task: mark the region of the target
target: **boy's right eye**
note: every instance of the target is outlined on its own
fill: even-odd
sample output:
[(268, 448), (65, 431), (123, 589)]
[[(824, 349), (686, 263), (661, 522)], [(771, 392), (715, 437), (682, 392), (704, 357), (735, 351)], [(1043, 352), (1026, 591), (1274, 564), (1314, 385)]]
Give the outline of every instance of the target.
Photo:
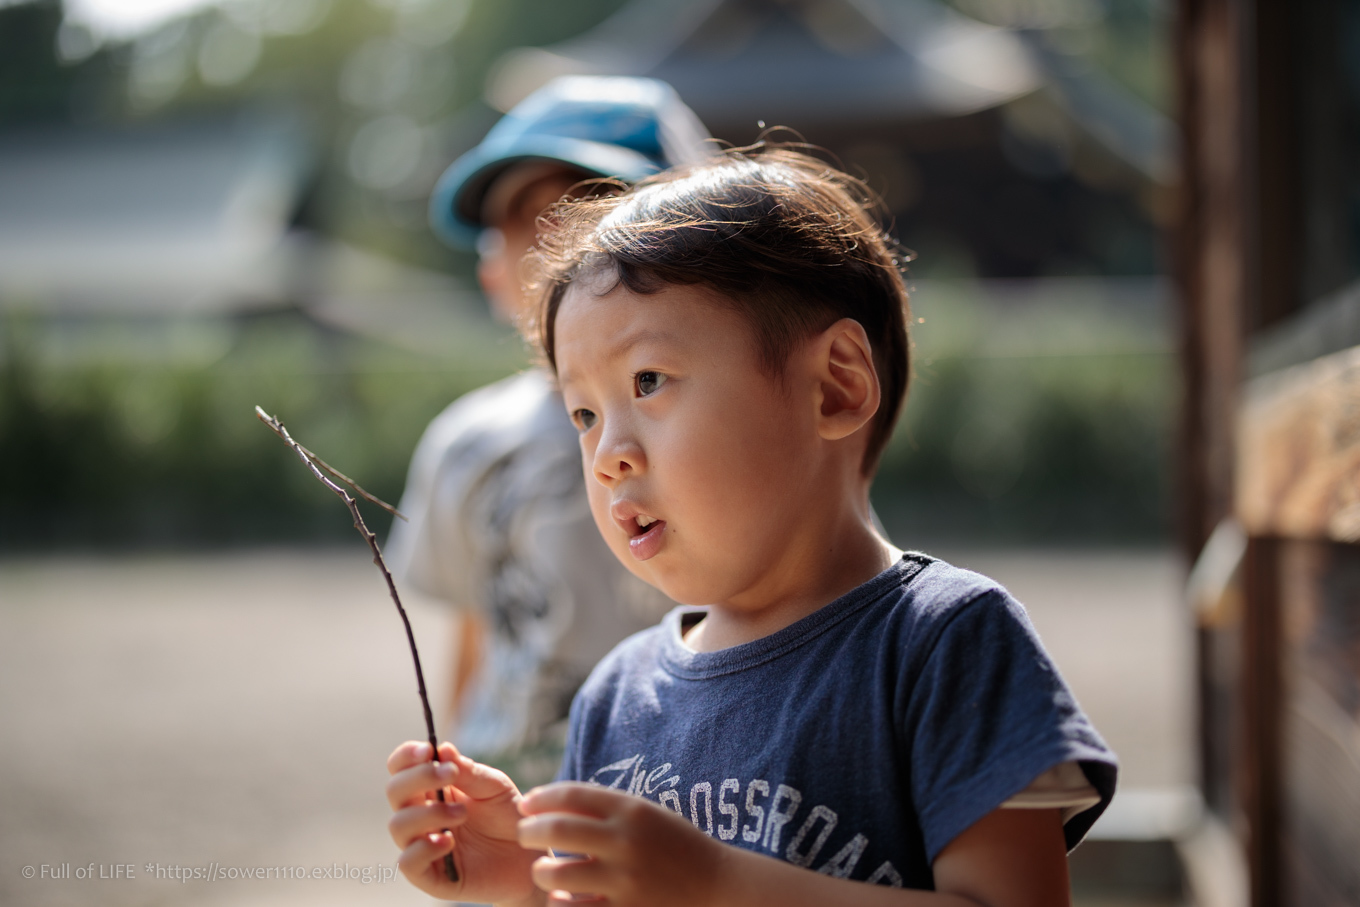
[(571, 414), (571, 419), (580, 432), (584, 432), (592, 428), (596, 421), (596, 415), (593, 411), (583, 408), (574, 410)]

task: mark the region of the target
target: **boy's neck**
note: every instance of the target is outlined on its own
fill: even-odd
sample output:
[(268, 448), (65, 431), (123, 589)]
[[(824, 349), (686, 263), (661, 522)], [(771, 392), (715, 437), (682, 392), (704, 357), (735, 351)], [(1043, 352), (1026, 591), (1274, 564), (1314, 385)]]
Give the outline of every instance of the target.
[(837, 515), (830, 525), (824, 522), (786, 553), (785, 568), (770, 573), (783, 579), (730, 601), (710, 605), (707, 615), (684, 634), (684, 644), (698, 652), (712, 652), (761, 639), (800, 620), (882, 573), (903, 556), (901, 551), (882, 538), (872, 526), (866, 501), (862, 508), (857, 507)]

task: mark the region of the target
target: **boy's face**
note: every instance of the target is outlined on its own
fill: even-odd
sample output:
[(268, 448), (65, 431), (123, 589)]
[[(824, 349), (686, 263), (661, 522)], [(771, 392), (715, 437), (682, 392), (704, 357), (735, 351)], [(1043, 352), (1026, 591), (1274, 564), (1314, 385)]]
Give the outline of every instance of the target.
[(798, 570), (786, 562), (797, 553), (796, 535), (807, 535), (806, 496), (813, 492), (819, 452), (812, 399), (795, 360), (782, 381), (761, 372), (750, 328), (740, 315), (713, 302), (702, 288), (675, 286), (641, 297), (620, 286), (601, 297), (594, 292), (608, 285), (598, 278), (579, 280), (568, 289), (556, 318), (556, 357), (565, 403), (580, 433), (587, 487), (594, 519), (615, 555), (634, 573), (683, 604), (739, 604), (745, 599), (768, 602)]
[(538, 216), (543, 210), (563, 197), (586, 176), (582, 171), (565, 167), (553, 169), (534, 169), (526, 182), (518, 183), (515, 167), (498, 179), (498, 184), (506, 184), (507, 197), (490, 212), (485, 212), (489, 227), (500, 233), (496, 240), (479, 248), (478, 279), (491, 304), (493, 313), (505, 323), (514, 324), (522, 314), (527, 301), (521, 285), (520, 263), (536, 240)]

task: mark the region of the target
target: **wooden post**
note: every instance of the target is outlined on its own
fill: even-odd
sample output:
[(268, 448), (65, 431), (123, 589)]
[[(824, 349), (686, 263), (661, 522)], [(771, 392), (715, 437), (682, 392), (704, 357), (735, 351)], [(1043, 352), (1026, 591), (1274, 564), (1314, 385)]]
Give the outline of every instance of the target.
[[(1234, 421), (1242, 355), (1242, 299), (1245, 291), (1246, 219), (1243, 127), (1243, 0), (1178, 0), (1173, 34), (1178, 114), (1181, 129), (1176, 226), (1170, 234), (1169, 256), (1180, 299), (1180, 357), (1182, 372), (1179, 457), (1177, 465), (1180, 543), (1186, 564), (1194, 563), (1217, 524), (1233, 512)], [(1198, 678), (1197, 697), (1200, 786), (1211, 808), (1231, 813), (1236, 804), (1219, 801), (1216, 792), (1235, 789), (1216, 776), (1229, 761), (1236, 742), (1220, 739), (1218, 730), (1240, 721), (1215, 694), (1211, 673), (1216, 630), (1197, 629)]]
[(1232, 513), (1234, 416), (1241, 373), (1244, 298), (1247, 291), (1248, 223), (1250, 216), (1244, 158), (1243, 0), (1180, 0), (1174, 39), (1177, 59), (1179, 119), (1182, 127), (1177, 226), (1172, 235), (1172, 259), (1181, 300), (1180, 336), (1183, 389), (1181, 417), (1180, 518), (1182, 549), (1188, 562), (1194, 561), (1218, 522)]
[(1245, 617), (1243, 641), (1244, 671), (1242, 679), (1242, 754), (1235, 786), (1248, 822), (1247, 843), (1251, 904), (1255, 907), (1276, 907), (1281, 904), (1281, 723), (1282, 693), (1279, 558), (1279, 542), (1273, 538), (1249, 537), (1245, 559)]

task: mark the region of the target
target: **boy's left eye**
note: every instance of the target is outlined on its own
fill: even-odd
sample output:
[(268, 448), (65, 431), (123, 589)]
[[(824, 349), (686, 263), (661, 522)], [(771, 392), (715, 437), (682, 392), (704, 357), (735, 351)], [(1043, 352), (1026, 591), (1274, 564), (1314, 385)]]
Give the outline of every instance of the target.
[(644, 397), (654, 393), (666, 380), (666, 376), (654, 371), (640, 371), (635, 377), (635, 385), (638, 395)]

